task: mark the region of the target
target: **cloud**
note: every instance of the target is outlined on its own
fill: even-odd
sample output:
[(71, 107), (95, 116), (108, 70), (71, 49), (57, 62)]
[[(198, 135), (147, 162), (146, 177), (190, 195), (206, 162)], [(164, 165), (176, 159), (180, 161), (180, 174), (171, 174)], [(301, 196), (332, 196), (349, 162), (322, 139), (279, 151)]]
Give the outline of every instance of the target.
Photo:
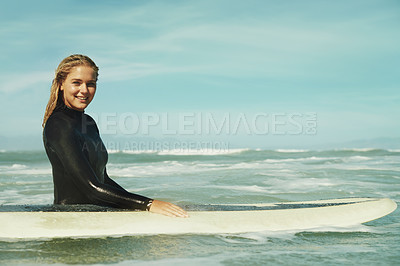
[[(323, 1), (302, 1), (289, 4), (279, 1), (178, 1), (104, 1), (80, 3), (79, 8), (66, 2), (42, 4), (28, 2), (22, 6), (10, 2), (12, 6), (0, 18), (0, 50), (0, 98), (3, 120), (10, 119), (9, 132), (18, 131), (12, 121), (18, 115), (27, 119), (41, 118), (53, 74), (51, 70), (66, 56), (73, 53), (89, 54), (100, 67), (100, 82), (127, 81), (122, 84), (115, 84), (112, 88), (135, 87), (134, 79), (144, 79), (137, 83), (147, 88), (140, 93), (144, 108), (153, 108), (157, 105), (161, 109), (174, 108), (179, 105), (189, 108), (247, 108), (282, 109), (309, 108), (313, 111), (340, 110), (346, 113), (328, 116), (326, 123), (332, 126), (327, 134), (334, 134), (336, 125), (352, 126), (356, 122), (363, 122), (363, 130), (373, 123), (383, 128), (375, 135), (382, 134), (390, 121), (379, 122), (381, 116), (391, 120), (399, 112), (397, 92), (397, 76), (400, 40), (397, 33), (399, 4), (372, 0), (347, 2)], [(134, 98), (135, 90), (129, 90), (120, 101), (106, 101), (110, 109), (117, 108)], [(367, 121), (370, 113), (376, 113), (380, 117), (373, 117), (374, 121)], [(350, 112), (355, 110), (367, 115), (361, 116)], [(20, 110), (20, 106), (26, 106), (31, 111)], [(168, 93), (162, 91), (168, 86)], [(7, 115), (13, 109), (13, 116)]]
[(0, 76), (0, 92), (7, 93), (14, 93), (29, 89), (31, 89), (35, 86), (41, 83), (50, 83), (53, 77), (53, 72), (41, 71), (36, 72), (32, 72), (30, 73), (18, 74), (4, 75)]
[[(326, 19), (314, 15), (315, 11), (326, 11), (321, 5), (309, 2), (305, 5), (296, 5), (288, 8), (281, 5), (255, 1), (255, 6), (235, 4), (229, 6), (230, 14), (223, 12), (226, 7), (222, 4), (210, 2), (206, 4), (196, 2), (172, 3), (155, 1), (144, 4), (131, 4), (126, 6), (101, 4), (95, 9), (85, 15), (67, 12), (35, 19), (33, 24), (15, 21), (15, 27), (9, 26), (17, 31), (26, 33), (31, 37), (22, 39), (26, 45), (32, 47), (50, 43), (65, 50), (88, 52), (98, 62), (104, 79), (117, 79), (124, 80), (166, 73), (192, 73), (237, 77), (275, 77), (311, 78), (316, 76), (334, 79), (344, 73), (348, 73), (350, 66), (365, 62), (382, 44), (386, 51), (393, 51), (399, 42), (390, 38), (370, 38), (377, 35), (383, 37), (387, 34), (375, 30), (372, 34), (364, 29), (376, 29), (376, 22), (383, 19), (382, 12), (370, 17), (371, 12), (362, 12), (353, 16), (336, 16), (344, 5), (332, 5), (332, 12), (328, 12)], [(33, 38), (39, 33), (40, 38)], [(10, 34), (15, 31), (6, 30)], [(366, 75), (362, 72), (357, 75)]]
[[(157, 2), (151, 4), (112, 11), (113, 24), (111, 28), (98, 19), (90, 20), (89, 25), (96, 24), (106, 31), (89, 35), (85, 33), (77, 38), (86, 43), (106, 43), (106, 50), (93, 46), (94, 53), (105, 62), (104, 70), (109, 70), (114, 78), (126, 79), (143, 77), (163, 73), (186, 73), (207, 74), (234, 77), (315, 78), (334, 80), (366, 76), (364, 70), (376, 63), (376, 50), (384, 46), (386, 54), (393, 52), (399, 41), (392, 40), (388, 43), (385, 31), (366, 31), (365, 29), (376, 28), (375, 23), (383, 19), (381, 13), (371, 17), (360, 15), (353, 17), (329, 16), (329, 19), (315, 18), (305, 19), (304, 10), (291, 10), (290, 12), (267, 17), (246, 15), (239, 20), (234, 16), (216, 15), (217, 11), (209, 12), (199, 11), (196, 4), (175, 7)], [(357, 68), (350, 77), (350, 71), (361, 64), (365, 64), (367, 68)], [(112, 61), (121, 65), (117, 67)]]
[[(102, 66), (99, 72), (100, 73), (99, 80), (107, 82), (112, 81), (119, 81), (130, 80), (150, 76), (171, 73), (181, 73), (197, 71), (193, 68), (183, 67), (172, 67), (168, 65), (158, 64), (143, 63), (127, 62), (121, 62), (109, 64), (104, 64), (104, 68)], [(100, 65), (101, 65), (102, 60), (99, 58)]]

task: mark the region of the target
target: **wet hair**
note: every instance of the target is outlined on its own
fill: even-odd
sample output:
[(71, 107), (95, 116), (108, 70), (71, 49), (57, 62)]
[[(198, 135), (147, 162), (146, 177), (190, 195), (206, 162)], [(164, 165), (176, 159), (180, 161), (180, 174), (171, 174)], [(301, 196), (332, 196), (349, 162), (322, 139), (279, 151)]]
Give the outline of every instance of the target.
[(86, 66), (90, 67), (95, 71), (96, 75), (96, 81), (98, 76), (98, 71), (99, 69), (94, 62), (94, 61), (87, 56), (78, 54), (74, 54), (67, 57), (62, 60), (55, 71), (55, 78), (53, 79), (50, 91), (50, 98), (46, 107), (42, 125), (44, 127), (48, 119), (53, 112), (57, 105), (60, 101), (60, 90), (61, 86), (66, 79), (68, 75), (74, 67), (81, 66)]

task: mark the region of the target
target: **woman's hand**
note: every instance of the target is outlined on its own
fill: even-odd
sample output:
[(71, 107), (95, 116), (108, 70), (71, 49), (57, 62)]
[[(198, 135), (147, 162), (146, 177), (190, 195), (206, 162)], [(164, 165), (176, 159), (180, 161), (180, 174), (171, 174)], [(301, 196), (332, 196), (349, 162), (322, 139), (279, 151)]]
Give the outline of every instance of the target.
[(149, 210), (151, 212), (161, 214), (172, 217), (180, 217), (185, 218), (189, 217), (186, 211), (185, 211), (181, 208), (171, 203), (157, 200), (153, 200)]

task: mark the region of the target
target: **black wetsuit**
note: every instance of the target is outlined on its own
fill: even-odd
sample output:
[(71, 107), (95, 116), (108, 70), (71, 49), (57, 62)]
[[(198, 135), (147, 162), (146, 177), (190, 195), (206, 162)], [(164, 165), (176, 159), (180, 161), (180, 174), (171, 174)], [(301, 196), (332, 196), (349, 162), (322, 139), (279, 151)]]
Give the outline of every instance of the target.
[(81, 112), (68, 108), (62, 103), (58, 103), (57, 107), (47, 121), (43, 133), (43, 140), (47, 155), (51, 163), (52, 167), (54, 187), (54, 204), (90, 204), (120, 208), (145, 210), (151, 199), (146, 197), (130, 193), (107, 176), (106, 165), (108, 158), (108, 154), (104, 145), (99, 135), (99, 131), (95, 122), (91, 117)]

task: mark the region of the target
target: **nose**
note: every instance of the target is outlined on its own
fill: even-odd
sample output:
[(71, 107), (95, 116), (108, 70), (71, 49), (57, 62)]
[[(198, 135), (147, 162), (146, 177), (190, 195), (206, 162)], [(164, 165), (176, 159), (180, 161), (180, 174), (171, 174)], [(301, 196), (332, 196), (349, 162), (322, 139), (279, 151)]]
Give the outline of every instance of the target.
[(89, 91), (87, 86), (86, 83), (82, 83), (80, 87), (80, 92), (83, 94), (87, 94)]

